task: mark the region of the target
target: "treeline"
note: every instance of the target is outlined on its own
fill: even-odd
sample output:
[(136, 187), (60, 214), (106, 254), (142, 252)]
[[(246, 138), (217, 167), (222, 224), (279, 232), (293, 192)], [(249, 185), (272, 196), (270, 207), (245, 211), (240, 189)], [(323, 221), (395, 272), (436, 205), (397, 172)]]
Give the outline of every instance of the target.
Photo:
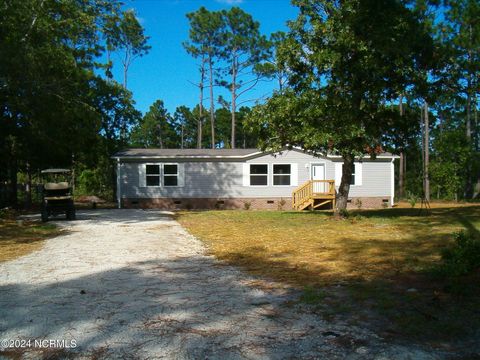
[[(136, 125), (141, 118), (141, 113), (135, 108), (131, 93), (126, 88), (129, 67), (136, 57), (146, 54), (149, 48), (143, 29), (132, 11), (122, 11), (120, 2), (113, 0), (108, 1), (5, 0), (0, 7), (0, 206), (17, 206), (19, 179), (26, 184), (25, 202), (27, 206), (31, 203), (31, 183), (38, 180), (39, 170), (48, 167), (75, 168), (78, 179), (93, 179), (88, 186), (107, 195), (111, 194), (114, 175), (110, 157), (113, 152), (128, 145), (130, 129)], [(117, 64), (123, 68), (123, 86), (112, 78), (113, 59), (123, 59)]]
[[(193, 110), (186, 106), (178, 106), (174, 113), (170, 114), (164, 107), (163, 101), (157, 100), (151, 106), (137, 126), (131, 130), (130, 146), (145, 148), (211, 148), (212, 136), (210, 119), (202, 120), (203, 129), (201, 138), (199, 136), (199, 129), (200, 109), (197, 105)], [(215, 122), (214, 127), (215, 133), (214, 148), (220, 148), (231, 147), (231, 121), (232, 115), (230, 110), (222, 107), (215, 110), (214, 115)], [(252, 148), (257, 146), (258, 136), (255, 131), (246, 127), (246, 120), (251, 111), (249, 107), (242, 106), (236, 113), (236, 141), (235, 146), (241, 148)]]

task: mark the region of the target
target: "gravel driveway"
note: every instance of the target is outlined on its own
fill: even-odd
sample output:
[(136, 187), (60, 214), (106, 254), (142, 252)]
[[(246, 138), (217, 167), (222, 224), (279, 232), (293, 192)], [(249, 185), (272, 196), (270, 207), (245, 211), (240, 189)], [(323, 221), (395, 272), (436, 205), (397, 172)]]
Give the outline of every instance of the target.
[(0, 264), (0, 339), (59, 340), (49, 348), (6, 349), (0, 356), (11, 358), (71, 358), (100, 359), (106, 358), (233, 359), (321, 358), (378, 359), (429, 359), (438, 357), (427, 351), (388, 344), (371, 332), (340, 323), (328, 322), (292, 304), (292, 294), (278, 286), (268, 290), (254, 286), (254, 279), (235, 269), (221, 264), (206, 254), (202, 243), (191, 236), (168, 214), (157, 211), (127, 210), (97, 210), (78, 213), (78, 220), (73, 222), (57, 221), (66, 230), (64, 235), (48, 240), (41, 250), (16, 260)]

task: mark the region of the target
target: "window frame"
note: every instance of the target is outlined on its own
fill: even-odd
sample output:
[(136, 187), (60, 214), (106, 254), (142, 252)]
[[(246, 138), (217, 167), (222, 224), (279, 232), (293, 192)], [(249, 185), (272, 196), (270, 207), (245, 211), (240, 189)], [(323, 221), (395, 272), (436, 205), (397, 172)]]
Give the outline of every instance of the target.
[[(357, 173), (357, 168), (356, 164), (361, 162), (354, 161), (353, 168), (352, 177), (350, 181), (350, 187), (358, 187), (363, 185), (357, 184), (357, 177), (356, 179)], [(341, 166), (341, 170), (340, 175), (343, 174), (343, 168), (344, 164), (342, 161)], [(341, 182), (341, 177), (340, 180)], [(353, 179), (353, 184), (352, 182)]]
[[(248, 182), (250, 187), (266, 187), (270, 186), (270, 175), (269, 177), (270, 171), (270, 167), (268, 163), (248, 163)], [(266, 174), (252, 174), (251, 171), (251, 166), (253, 165), (262, 165), (267, 167), (267, 171)], [(251, 176), (255, 176), (259, 177), (262, 176), (266, 176), (267, 180), (267, 184), (263, 185), (252, 185), (251, 182)]]
[[(162, 166), (162, 183), (164, 187), (179, 187), (180, 172), (180, 168), (178, 163), (163, 163)], [(175, 165), (177, 170), (176, 174), (166, 174), (165, 171), (165, 165)], [(165, 181), (165, 177), (176, 177), (177, 179), (177, 185), (166, 185)]]
[[(271, 178), (272, 178), (271, 182), (272, 186), (277, 187), (291, 187), (295, 185), (292, 185), (292, 163), (273, 163), (271, 167)], [(275, 174), (274, 171), (274, 166), (276, 165), (289, 165), (290, 167), (290, 173), (288, 174)], [(275, 176), (285, 176), (288, 175), (289, 177), (289, 185), (275, 185), (274, 180)]]
[[(162, 168), (162, 164), (160, 163), (144, 163), (145, 169), (145, 175), (144, 173), (145, 179), (145, 187), (150, 188), (157, 188), (162, 186), (161, 177)], [(147, 174), (147, 166), (151, 166), (151, 165), (159, 167), (158, 174)], [(147, 177), (155, 177), (153, 176), (158, 177), (159, 180), (158, 185), (148, 185), (147, 179), (149, 178)]]
[[(350, 182), (350, 186), (356, 186), (356, 166), (354, 162), (353, 167), (353, 169)], [(353, 179), (353, 183), (352, 181)]]

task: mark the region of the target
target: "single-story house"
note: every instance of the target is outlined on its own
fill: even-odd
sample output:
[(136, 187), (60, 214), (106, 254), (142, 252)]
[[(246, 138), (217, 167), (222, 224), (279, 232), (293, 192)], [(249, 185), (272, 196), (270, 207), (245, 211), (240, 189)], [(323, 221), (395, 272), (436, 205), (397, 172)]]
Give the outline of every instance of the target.
[[(338, 156), (319, 157), (295, 148), (275, 153), (268, 153), (253, 149), (129, 149), (116, 153), (112, 158), (116, 160), (117, 170), (117, 195), (118, 207), (162, 208), (167, 209), (200, 209), (213, 208), (226, 209), (241, 208), (264, 209), (317, 208), (334, 205), (335, 192), (340, 184), (342, 171), (342, 158)], [(387, 153), (381, 153), (373, 160), (367, 157), (356, 162), (349, 195), (349, 207), (371, 208), (394, 205), (394, 155)]]

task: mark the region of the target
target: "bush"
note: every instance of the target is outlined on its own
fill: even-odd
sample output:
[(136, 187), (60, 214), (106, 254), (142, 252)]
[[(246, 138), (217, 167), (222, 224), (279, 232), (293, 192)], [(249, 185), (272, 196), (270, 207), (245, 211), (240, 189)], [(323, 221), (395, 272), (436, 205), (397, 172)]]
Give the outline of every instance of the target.
[(410, 204), (412, 208), (414, 208), (418, 200), (418, 196), (415, 194), (411, 192), (408, 192), (407, 196), (407, 200), (409, 204)]
[(85, 169), (81, 171), (77, 179), (77, 183), (76, 192), (77, 195), (95, 195), (104, 198), (108, 199), (112, 197), (112, 187), (109, 180), (107, 172), (99, 168), (94, 169)]
[(472, 233), (462, 231), (454, 234), (455, 242), (453, 246), (442, 251), (442, 263), (438, 269), (443, 276), (450, 277), (456, 277), (466, 275), (475, 270), (480, 268), (480, 241), (479, 237)]
[(340, 209), (338, 212), (338, 216), (342, 217), (340, 218), (345, 218), (345, 219), (349, 218), (350, 214), (348, 210), (346, 209)]
[(4, 208), (0, 209), (0, 219), (11, 220), (15, 219), (16, 215), (16, 213), (14, 209), (6, 207), (7, 208)]
[(355, 204), (358, 209), (361, 209), (363, 204), (361, 199), (356, 199)]
[(286, 199), (285, 201), (282, 197), (281, 200), (278, 202), (277, 207), (279, 211), (283, 211), (284, 207), (286, 203)]
[(250, 209), (252, 204), (251, 201), (244, 201), (243, 204), (244, 210), (248, 210)]

